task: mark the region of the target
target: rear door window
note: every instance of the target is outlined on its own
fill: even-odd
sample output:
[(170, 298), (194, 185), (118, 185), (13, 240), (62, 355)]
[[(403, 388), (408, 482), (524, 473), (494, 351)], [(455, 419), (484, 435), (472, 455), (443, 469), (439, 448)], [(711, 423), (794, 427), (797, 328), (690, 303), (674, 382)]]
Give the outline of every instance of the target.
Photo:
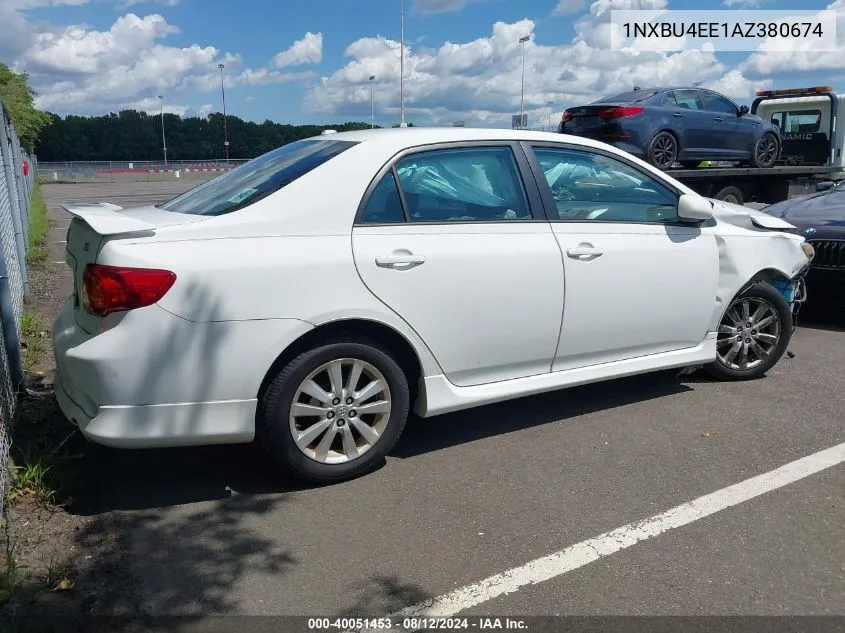
[(700, 98), (698, 90), (690, 89), (673, 90), (673, 92), (675, 101), (681, 109), (702, 110), (704, 109)]
[(357, 143), (352, 141), (334, 140), (315, 140), (307, 139), (290, 143), (254, 159), (163, 204), (159, 208), (168, 211), (187, 214), (216, 216), (232, 212), (246, 207), (271, 194), (335, 157)]
[(396, 171), (407, 208), (407, 214), (410, 222), (465, 222), (533, 219), (514, 155), (510, 147), (479, 147), (419, 152), (402, 158), (396, 165)]

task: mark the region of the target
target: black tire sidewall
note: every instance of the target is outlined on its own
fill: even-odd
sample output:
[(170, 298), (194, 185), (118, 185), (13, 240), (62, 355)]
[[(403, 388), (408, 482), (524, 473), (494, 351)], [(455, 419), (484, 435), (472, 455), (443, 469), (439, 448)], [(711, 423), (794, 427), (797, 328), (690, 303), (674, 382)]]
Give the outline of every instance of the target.
[[(647, 150), (647, 154), (648, 162), (659, 169), (664, 170), (671, 169), (673, 164), (678, 161), (678, 157), (680, 154), (680, 146), (676, 138), (670, 133), (666, 131), (661, 131), (656, 134), (649, 143)], [(675, 157), (671, 164), (667, 166), (658, 165), (654, 158), (654, 149), (656, 141), (663, 136), (667, 136), (671, 138), (675, 144)]]
[(783, 295), (769, 283), (762, 282), (753, 285), (741, 293), (731, 302), (726, 311), (737, 301), (746, 298), (761, 298), (769, 302), (776, 310), (781, 320), (781, 336), (774, 351), (764, 362), (750, 370), (745, 371), (732, 369), (724, 365), (718, 358), (706, 367), (707, 372), (718, 379), (731, 380), (746, 380), (759, 378), (777, 364), (785, 352), (791, 339), (793, 324), (792, 313), (789, 305)]
[(753, 149), (753, 153), (751, 162), (754, 167), (763, 168), (767, 168), (772, 167), (777, 160), (780, 151), (776, 152), (771, 164), (765, 165), (760, 164), (757, 159), (757, 149), (763, 140), (768, 137), (773, 139), (778, 149), (780, 145), (777, 140), (774, 134), (767, 132), (762, 135), (757, 141)]
[(734, 186), (727, 186), (718, 191), (712, 198), (719, 200), (723, 200), (722, 196), (723, 196), (729, 193), (733, 194), (737, 197), (739, 201), (734, 203), (735, 204), (744, 205), (744, 197), (742, 191), (738, 188)]
[[(347, 480), (371, 471), (383, 463), (385, 457), (395, 445), (404, 428), (410, 410), (410, 396), (408, 382), (401, 368), (386, 351), (370, 342), (358, 341), (329, 343), (301, 354), (282, 369), (269, 385), (262, 400), (257, 421), (260, 439), (273, 460), (280, 466), (298, 478), (316, 483), (328, 483)], [(322, 464), (311, 459), (298, 448), (291, 433), (289, 423), (289, 412), (296, 391), (307, 375), (323, 364), (339, 358), (353, 358), (362, 360), (376, 367), (384, 376), (389, 386), (391, 397), (391, 413), (385, 431), (377, 443), (362, 456), (346, 464)]]

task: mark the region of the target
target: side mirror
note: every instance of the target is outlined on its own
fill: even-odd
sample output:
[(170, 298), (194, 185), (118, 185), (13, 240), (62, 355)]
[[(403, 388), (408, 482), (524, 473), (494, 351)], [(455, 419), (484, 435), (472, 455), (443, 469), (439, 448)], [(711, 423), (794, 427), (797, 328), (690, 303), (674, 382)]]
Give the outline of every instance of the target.
[(680, 197), (678, 204), (678, 216), (682, 221), (691, 222), (700, 222), (705, 221), (713, 217), (713, 209), (711, 201), (701, 196), (689, 194), (685, 194)]
[(815, 188), (816, 192), (822, 192), (830, 190), (834, 187), (835, 183), (831, 181), (824, 181), (816, 184)]
[(739, 109), (739, 116), (743, 116), (749, 112), (749, 107), (745, 105), (741, 105)]

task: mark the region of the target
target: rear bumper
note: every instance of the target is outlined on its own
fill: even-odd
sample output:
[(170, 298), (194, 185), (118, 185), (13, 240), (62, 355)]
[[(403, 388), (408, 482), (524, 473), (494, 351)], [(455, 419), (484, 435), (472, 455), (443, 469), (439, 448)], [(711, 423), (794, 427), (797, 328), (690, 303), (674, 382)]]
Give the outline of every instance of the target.
[(313, 326), (294, 319), (200, 323), (186, 321), (154, 306), (115, 316), (101, 331), (90, 335), (76, 324), (72, 303), (68, 301), (56, 321), (53, 332), (53, 344), (56, 363), (55, 392), (61, 411), (90, 441), (118, 448), (141, 448), (247, 442), (253, 440), (258, 389), (272, 363), (281, 351)]
[(55, 384), (55, 394), (61, 411), (80, 431), (88, 441), (116, 448), (146, 448), (251, 442), (254, 436), (254, 423), (257, 400), (188, 403), (136, 406), (98, 406), (92, 416), (69, 397), (63, 383), (57, 380)]

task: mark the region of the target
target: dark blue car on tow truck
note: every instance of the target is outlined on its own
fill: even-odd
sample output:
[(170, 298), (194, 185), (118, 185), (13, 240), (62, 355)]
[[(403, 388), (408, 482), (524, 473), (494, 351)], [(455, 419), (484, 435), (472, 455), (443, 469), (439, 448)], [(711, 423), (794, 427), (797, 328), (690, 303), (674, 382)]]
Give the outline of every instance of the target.
[(559, 128), (560, 133), (587, 137), (607, 143), (643, 159), (665, 171), (678, 162), (685, 168), (695, 168), (702, 160), (739, 162), (754, 168), (771, 168), (778, 159), (782, 146), (782, 141), (777, 127), (750, 112), (747, 106), (738, 106), (729, 99), (713, 91), (696, 87), (638, 89), (602, 99), (584, 106), (568, 108), (563, 114)]

